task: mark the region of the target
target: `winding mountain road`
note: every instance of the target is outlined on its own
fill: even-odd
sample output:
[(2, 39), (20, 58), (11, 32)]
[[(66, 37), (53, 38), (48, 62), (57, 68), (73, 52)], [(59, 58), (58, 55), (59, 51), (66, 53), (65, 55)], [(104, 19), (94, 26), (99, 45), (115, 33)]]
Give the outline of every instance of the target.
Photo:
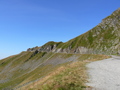
[(99, 61), (97, 61), (87, 64), (88, 72), (87, 70), (89, 77), (89, 79), (87, 85), (93, 87), (93, 89), (91, 90), (120, 90), (120, 57), (116, 56), (112, 56), (112, 58), (107, 59)]

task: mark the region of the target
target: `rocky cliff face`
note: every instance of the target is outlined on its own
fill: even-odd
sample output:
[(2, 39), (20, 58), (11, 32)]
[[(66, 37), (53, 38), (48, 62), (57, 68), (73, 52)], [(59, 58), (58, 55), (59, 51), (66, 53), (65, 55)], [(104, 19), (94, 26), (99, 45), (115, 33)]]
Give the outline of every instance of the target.
[(109, 16), (102, 20), (102, 22), (98, 25), (92, 29), (85, 33), (73, 39), (69, 40), (69, 41), (64, 43), (60, 42), (49, 42), (42, 46), (43, 47), (33, 48), (29, 49), (28, 51), (32, 51), (36, 50), (40, 52), (53, 52), (70, 53), (78, 53), (83, 54), (87, 53), (100, 54), (120, 54), (120, 8), (115, 11)]

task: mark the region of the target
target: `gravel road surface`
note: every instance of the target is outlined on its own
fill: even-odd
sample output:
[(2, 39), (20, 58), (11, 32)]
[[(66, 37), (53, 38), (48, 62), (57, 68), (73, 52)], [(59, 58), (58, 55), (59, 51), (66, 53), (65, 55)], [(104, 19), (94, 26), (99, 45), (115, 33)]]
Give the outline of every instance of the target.
[(87, 64), (88, 72), (87, 70), (89, 77), (89, 79), (87, 85), (93, 87), (93, 89), (91, 90), (120, 90), (120, 57), (116, 56), (112, 56), (112, 58), (107, 59), (99, 61), (97, 61)]

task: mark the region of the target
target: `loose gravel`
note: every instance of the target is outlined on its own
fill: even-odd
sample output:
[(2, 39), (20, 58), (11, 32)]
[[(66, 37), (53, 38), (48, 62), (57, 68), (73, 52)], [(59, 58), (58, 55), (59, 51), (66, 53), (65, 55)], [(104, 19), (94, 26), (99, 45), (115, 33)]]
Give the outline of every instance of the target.
[(120, 90), (120, 57), (116, 56), (112, 56), (112, 58), (107, 59), (99, 61), (92, 62), (88, 64), (87, 63), (88, 72), (87, 70), (89, 77), (89, 79), (87, 85), (93, 87), (93, 89), (91, 90)]

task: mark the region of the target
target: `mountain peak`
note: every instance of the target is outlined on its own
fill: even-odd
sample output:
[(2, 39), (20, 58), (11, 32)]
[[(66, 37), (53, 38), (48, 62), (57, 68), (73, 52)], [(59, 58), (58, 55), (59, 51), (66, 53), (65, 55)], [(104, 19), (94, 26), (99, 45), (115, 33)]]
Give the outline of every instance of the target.
[(117, 10), (113, 12), (113, 15), (120, 15), (120, 8), (117, 9)]
[(116, 9), (120, 11), (120, 8)]

